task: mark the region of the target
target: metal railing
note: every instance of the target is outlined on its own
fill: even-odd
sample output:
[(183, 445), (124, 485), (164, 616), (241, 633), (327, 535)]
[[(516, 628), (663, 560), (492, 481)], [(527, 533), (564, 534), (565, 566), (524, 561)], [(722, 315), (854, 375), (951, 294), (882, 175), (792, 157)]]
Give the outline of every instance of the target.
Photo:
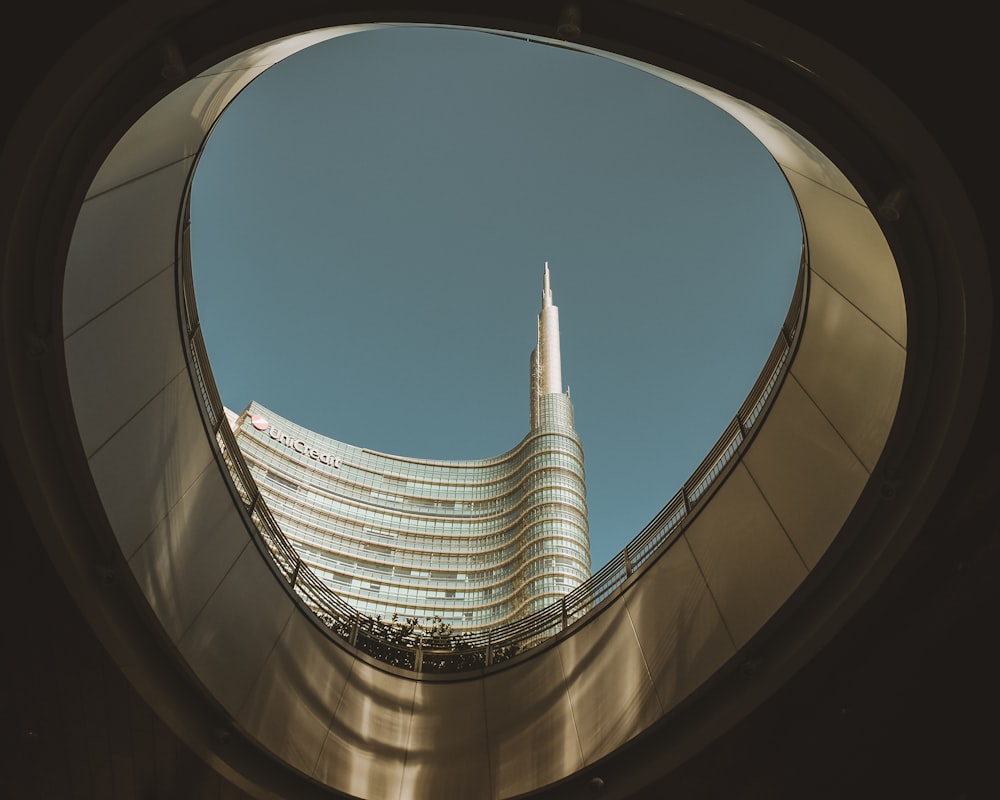
[(259, 490), (228, 423), (210, 368), (194, 299), (186, 228), (182, 240), (183, 254), (182, 291), (192, 371), (221, 456), (242, 501), (262, 550), (268, 553), (279, 573), (305, 606), (338, 638), (383, 663), (420, 673), (451, 673), (487, 667), (504, 661), (553, 637), (601, 606), (641, 568), (669, 546), (727, 467), (736, 463), (789, 364), (792, 348), (799, 334), (806, 287), (806, 255), (803, 249), (798, 279), (786, 319), (765, 366), (747, 398), (714, 447), (673, 498), (618, 554), (585, 582), (541, 610), (484, 631), (448, 632), (438, 629), (423, 630), (411, 621), (386, 621), (363, 614), (322, 582), (302, 559), (280, 529)]

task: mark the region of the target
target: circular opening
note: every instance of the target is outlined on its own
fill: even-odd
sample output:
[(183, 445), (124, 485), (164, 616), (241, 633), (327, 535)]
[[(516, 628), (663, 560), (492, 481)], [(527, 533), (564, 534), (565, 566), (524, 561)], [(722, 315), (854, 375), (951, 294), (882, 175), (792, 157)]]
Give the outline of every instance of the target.
[(192, 251), (200, 315), (221, 396), (236, 411), (255, 399), (307, 428), (372, 450), (435, 459), (487, 458), (511, 448), (528, 428), (528, 357), (535, 343), (543, 261), (549, 261), (561, 325), (563, 382), (570, 387), (586, 460), (593, 566), (600, 567), (644, 526), (701, 460), (733, 417), (761, 369), (786, 313), (800, 257), (801, 229), (792, 195), (770, 154), (730, 116), (693, 94), (624, 64), (525, 38), (411, 26), (362, 32), (317, 45), (269, 69), (238, 97), (217, 125), (200, 161), (192, 191)]

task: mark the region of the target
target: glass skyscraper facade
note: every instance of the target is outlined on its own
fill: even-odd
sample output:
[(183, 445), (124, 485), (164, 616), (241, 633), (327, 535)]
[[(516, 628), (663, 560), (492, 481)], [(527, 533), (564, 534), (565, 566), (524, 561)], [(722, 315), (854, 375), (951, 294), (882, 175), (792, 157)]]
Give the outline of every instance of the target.
[(429, 619), (437, 616), (457, 630), (478, 630), (518, 619), (555, 601), (590, 577), (590, 563), (583, 449), (574, 427), (571, 399), (562, 389), (557, 306), (553, 304), (547, 265), (538, 324), (538, 345), (531, 355), (529, 432), (513, 449), (493, 458), (462, 461), (425, 460), (381, 453), (321, 436), (253, 402), (233, 421), (238, 443), (269, 508), (285, 534), (319, 578), (361, 612), (372, 616)]

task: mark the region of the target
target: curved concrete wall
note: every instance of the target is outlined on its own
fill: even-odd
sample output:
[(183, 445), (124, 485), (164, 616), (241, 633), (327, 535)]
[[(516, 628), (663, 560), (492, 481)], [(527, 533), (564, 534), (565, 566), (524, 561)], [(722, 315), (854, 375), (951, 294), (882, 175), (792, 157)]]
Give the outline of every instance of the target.
[(798, 353), (752, 445), (673, 546), (645, 568), (606, 608), (559, 639), (487, 674), (435, 682), (389, 671), (331, 641), (297, 606), (252, 541), (204, 422), (185, 357), (186, 340), (178, 307), (178, 219), (200, 143), (229, 100), (268, 64), (342, 29), (298, 36), (249, 51), (186, 83), (141, 118), (106, 160), (80, 211), (66, 270), (64, 315), (66, 365), (78, 428), (97, 492), (131, 572), (176, 653), (243, 732), (293, 769), (339, 791), (365, 798), (508, 798), (554, 783), (601, 759), (660, 720), (735, 656), (793, 595), (836, 537), (875, 468), (893, 421), (905, 367), (906, 313), (895, 264), (873, 216), (835, 167), (792, 130), (743, 104), (699, 88), (737, 112), (775, 154), (800, 203), (809, 247), (810, 289)]

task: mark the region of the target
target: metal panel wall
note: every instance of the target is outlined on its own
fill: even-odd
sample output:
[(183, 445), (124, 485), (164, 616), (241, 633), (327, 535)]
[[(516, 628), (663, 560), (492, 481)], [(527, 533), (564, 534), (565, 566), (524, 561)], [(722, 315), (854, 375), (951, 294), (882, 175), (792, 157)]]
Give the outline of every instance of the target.
[[(317, 780), (353, 795), (366, 798), (398, 798), (401, 792), (417, 683), (410, 679), (383, 672), (360, 660), (355, 660), (346, 687), (336, 707), (333, 721), (313, 773)], [(455, 743), (442, 734), (434, 737), (441, 745), (438, 756), (442, 759), (454, 758), (454, 754), (442, 745)]]
[(633, 625), (663, 713), (667, 713), (735, 655), (736, 648), (725, 626), (719, 609), (685, 538), (681, 538), (665, 553), (628, 589), (623, 598)]
[(549, 649), (539, 655), (519, 664), (514, 668), (495, 673), (485, 679), (486, 705), (486, 722), (490, 747), (490, 764), (494, 797), (506, 798), (527, 792), (573, 773), (585, 763), (560, 655), (555, 649)]
[[(194, 164), (193, 156), (163, 166), (132, 182), (110, 188), (84, 202), (72, 241), (65, 282), (64, 323), (65, 335), (70, 335), (133, 291), (164, 271), (172, 271), (176, 247), (176, 228), (158, 221), (178, 218), (177, 198), (182, 196), (188, 176)], [(115, 228), (109, 231), (102, 221), (115, 219)]]
[(275, 755), (303, 773), (312, 776), (330, 728), (332, 710), (338, 707), (355, 659), (324, 636), (316, 636), (315, 623), (302, 614), (292, 614), (278, 641), (265, 662), (236, 719), (238, 725)]
[[(232, 502), (225, 481), (213, 462), (200, 474), (129, 561), (129, 565), (151, 607), (173, 643), (179, 641), (238, 558), (251, 544), (243, 520), (230, 512)], [(246, 611), (238, 608), (235, 613), (242, 614)]]
[(840, 530), (850, 510), (868, 479), (868, 472), (822, 413), (806, 394), (794, 376), (790, 375), (776, 400), (770, 416), (742, 461), (809, 569), (813, 568)]
[(902, 347), (906, 347), (906, 313), (901, 284), (886, 240), (869, 209), (856, 200), (790, 171), (785, 174), (801, 208), (808, 236), (811, 271), (833, 287)]
[(739, 648), (746, 643), (787, 599), (807, 574), (807, 569), (767, 502), (743, 465), (739, 464), (684, 534), (735, 645)]
[(78, 330), (65, 341), (68, 375), (82, 442), (87, 456), (91, 456), (186, 368), (177, 318), (177, 306), (174, 294), (175, 277), (172, 269), (165, 269), (138, 289)]
[(418, 683), (415, 689), (413, 711), (408, 734), (402, 785), (401, 800), (416, 800), (420, 798), (459, 797), (471, 800), (487, 800), (495, 796), (491, 780), (488, 734), (485, 724), (485, 688), (482, 679), (457, 683)]
[(625, 604), (619, 602), (590, 622), (558, 648), (585, 763), (590, 763), (613, 751), (657, 720), (663, 712)]
[[(206, 604), (178, 642), (180, 652), (206, 688), (234, 718), (242, 706), (267, 657), (274, 647), (295, 608), (255, 546), (248, 545), (218, 585)], [(179, 587), (183, 590), (184, 575), (179, 574)]]
[(905, 350), (858, 309), (855, 305), (820, 278), (814, 276), (810, 290), (809, 317), (791, 373), (870, 473), (881, 453), (896, 410), (905, 364)]
[(110, 524), (116, 533), (123, 557), (130, 558), (191, 485), (216, 460), (204, 434), (204, 424), (196, 401), (191, 392), (190, 377), (185, 370), (179, 374), (90, 458), (90, 467)]

